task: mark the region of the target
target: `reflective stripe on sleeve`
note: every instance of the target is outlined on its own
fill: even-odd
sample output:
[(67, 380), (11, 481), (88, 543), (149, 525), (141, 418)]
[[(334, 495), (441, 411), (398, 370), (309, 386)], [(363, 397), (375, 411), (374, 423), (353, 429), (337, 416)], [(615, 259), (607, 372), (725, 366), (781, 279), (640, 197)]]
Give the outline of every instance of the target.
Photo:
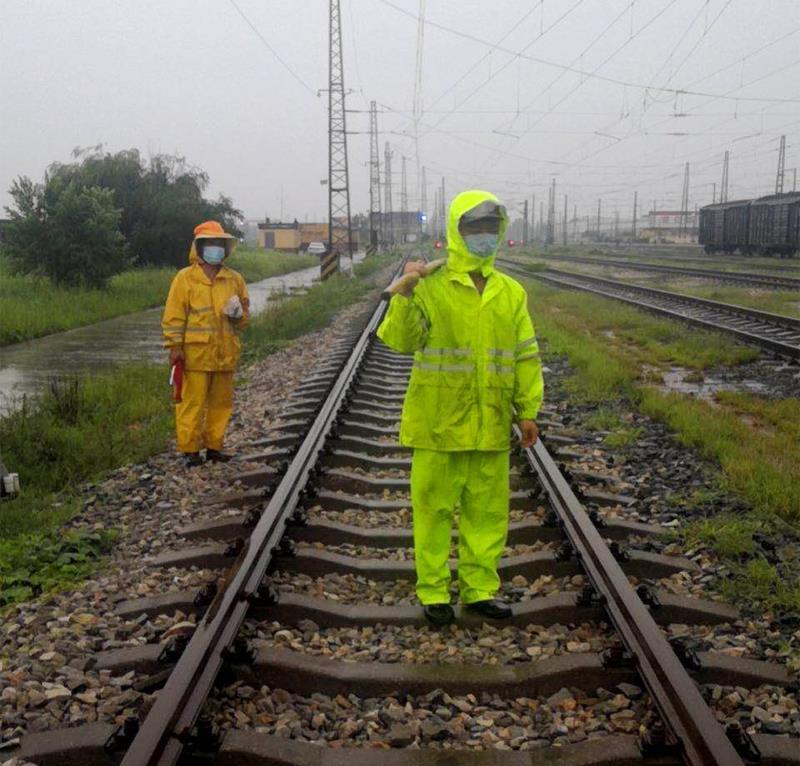
[(526, 340), (519, 343), (516, 347), (516, 353), (524, 349), (537, 343), (536, 336), (532, 336)]
[(536, 352), (531, 352), (518, 356), (516, 359), (517, 362), (533, 359), (539, 359), (542, 357), (538, 351)]

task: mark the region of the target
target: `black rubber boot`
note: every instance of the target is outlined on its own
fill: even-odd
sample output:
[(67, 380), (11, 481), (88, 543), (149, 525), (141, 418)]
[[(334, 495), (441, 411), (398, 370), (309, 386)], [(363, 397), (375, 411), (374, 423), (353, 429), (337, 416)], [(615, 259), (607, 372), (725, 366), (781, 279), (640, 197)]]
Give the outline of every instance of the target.
[(233, 456), (229, 454), (219, 451), (211, 449), (206, 449), (206, 460), (213, 462), (228, 462), (232, 460)]
[(192, 452), (188, 453), (184, 453), (184, 462), (187, 467), (196, 467), (202, 465), (203, 461), (199, 452)]
[(498, 599), (490, 599), (471, 603), (466, 605), (466, 609), (479, 614), (487, 618), (500, 620), (512, 617), (512, 610), (510, 605)]
[(430, 624), (441, 627), (448, 625), (454, 622), (455, 618), (454, 610), (450, 604), (441, 603), (439, 604), (432, 604), (424, 605), (424, 615)]

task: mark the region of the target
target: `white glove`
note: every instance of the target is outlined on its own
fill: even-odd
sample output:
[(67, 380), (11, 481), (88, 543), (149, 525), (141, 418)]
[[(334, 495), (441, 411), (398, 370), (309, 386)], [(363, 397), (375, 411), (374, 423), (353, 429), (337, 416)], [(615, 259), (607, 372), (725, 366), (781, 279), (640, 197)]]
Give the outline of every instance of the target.
[(243, 307), (238, 295), (233, 295), (227, 302), (223, 310), (223, 313), (232, 320), (240, 320), (243, 316)]

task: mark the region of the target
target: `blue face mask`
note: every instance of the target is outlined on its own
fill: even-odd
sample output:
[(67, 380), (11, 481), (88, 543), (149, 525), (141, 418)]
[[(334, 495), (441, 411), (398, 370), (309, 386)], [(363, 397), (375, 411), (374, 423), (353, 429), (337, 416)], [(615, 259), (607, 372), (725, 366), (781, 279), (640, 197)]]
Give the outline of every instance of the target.
[(497, 233), (477, 233), (475, 234), (468, 234), (463, 237), (467, 247), (471, 254), (481, 257), (486, 257), (492, 255), (497, 248), (499, 237)]
[(217, 265), (221, 264), (225, 256), (225, 247), (214, 245), (206, 245), (202, 250), (202, 259), (208, 264), (213, 265)]

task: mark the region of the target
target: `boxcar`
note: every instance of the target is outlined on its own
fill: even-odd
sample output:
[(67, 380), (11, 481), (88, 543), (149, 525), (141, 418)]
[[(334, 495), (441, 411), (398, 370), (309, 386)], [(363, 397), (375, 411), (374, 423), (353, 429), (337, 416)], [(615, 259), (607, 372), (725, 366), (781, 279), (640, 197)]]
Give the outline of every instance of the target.
[(712, 204), (700, 209), (699, 233), (699, 243), (704, 245), (706, 252), (732, 252), (738, 249), (745, 253), (749, 245), (748, 231), (751, 200), (739, 200), (729, 202)]
[(793, 255), (800, 245), (799, 227), (800, 223), (800, 193), (786, 193), (766, 196), (755, 200), (751, 203), (749, 242), (749, 251), (763, 254)]

